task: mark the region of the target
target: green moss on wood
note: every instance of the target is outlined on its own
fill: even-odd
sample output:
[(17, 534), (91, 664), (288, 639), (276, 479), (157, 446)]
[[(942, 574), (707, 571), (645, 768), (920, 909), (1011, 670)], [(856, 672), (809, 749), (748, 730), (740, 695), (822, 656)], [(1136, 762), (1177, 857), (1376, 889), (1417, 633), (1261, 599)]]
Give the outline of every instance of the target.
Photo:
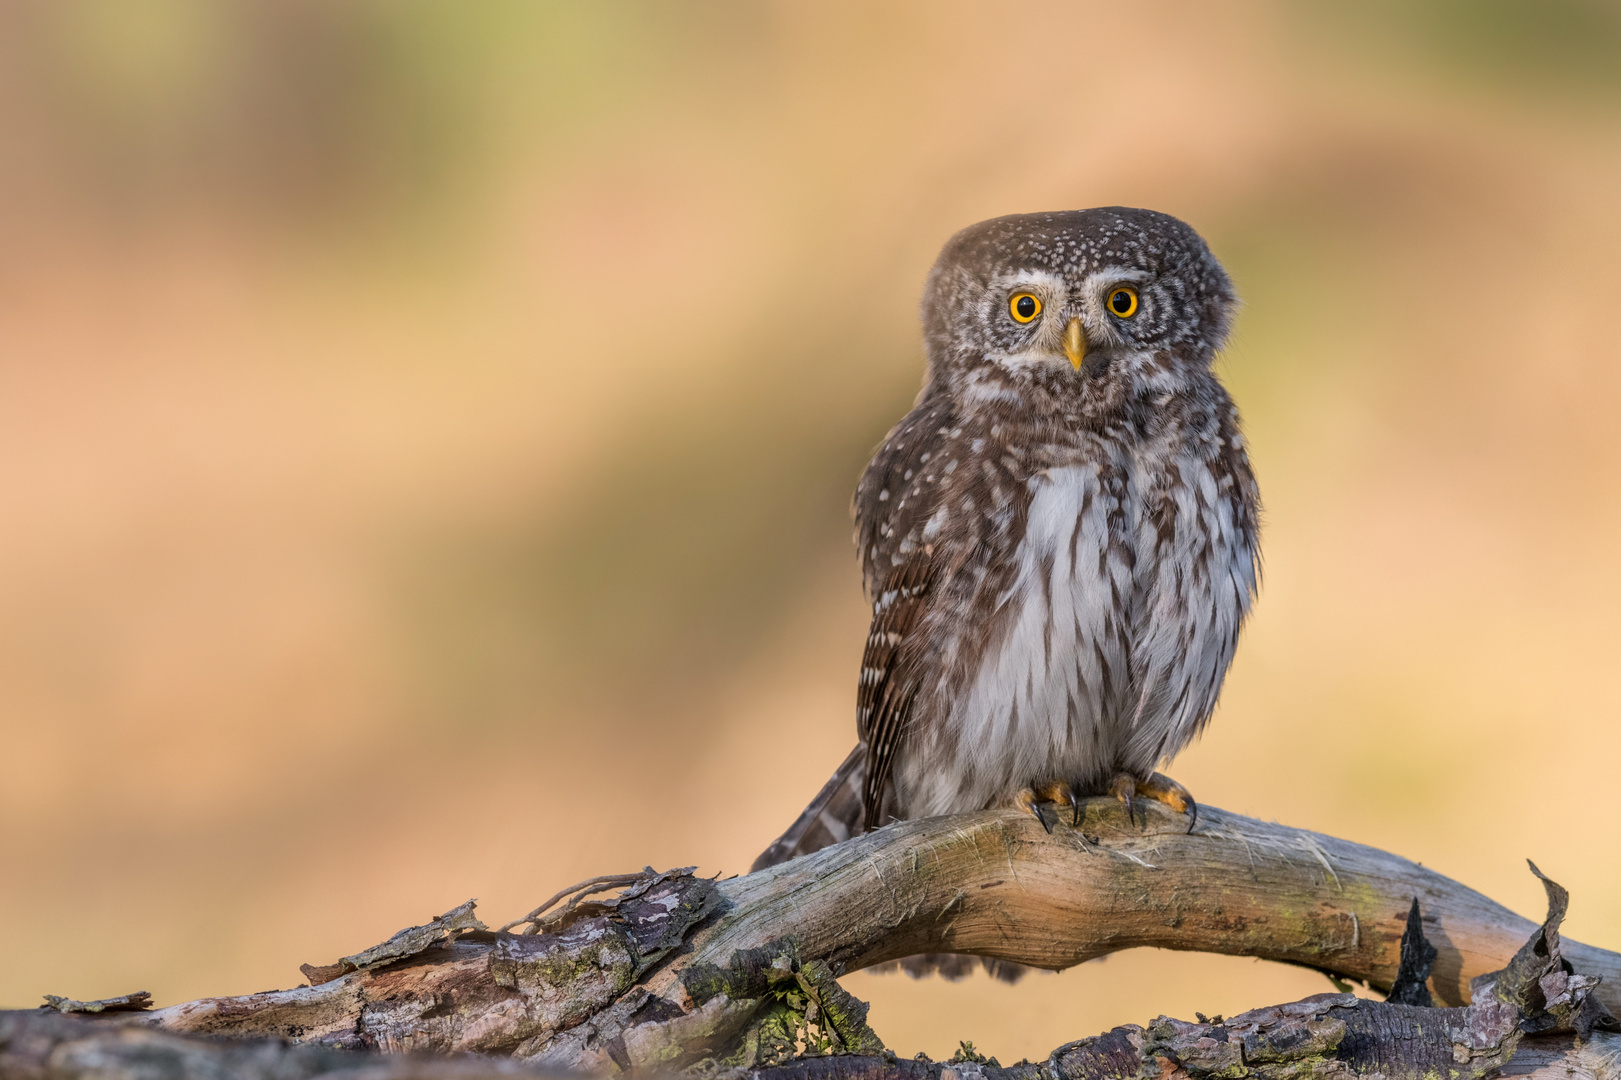
[(701, 1006), (723, 994), (733, 1002), (754, 1001), (757, 1012), (746, 1032), (726, 1051), (715, 1055), (706, 1066), (753, 1067), (777, 1063), (805, 1054), (882, 1052), (883, 1043), (866, 1023), (869, 1006), (841, 988), (830, 966), (820, 960), (801, 963), (797, 943), (792, 937), (776, 939), (759, 948), (737, 951), (725, 969), (711, 964), (695, 965), (682, 973), (683, 983), (694, 1002)]

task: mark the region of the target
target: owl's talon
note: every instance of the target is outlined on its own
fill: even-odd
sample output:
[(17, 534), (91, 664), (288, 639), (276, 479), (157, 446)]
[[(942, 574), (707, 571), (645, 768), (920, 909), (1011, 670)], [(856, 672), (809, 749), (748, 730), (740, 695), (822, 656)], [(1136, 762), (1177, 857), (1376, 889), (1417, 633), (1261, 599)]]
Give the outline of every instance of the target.
[(1197, 803), (1189, 791), (1176, 781), (1155, 771), (1148, 778), (1137, 785), (1137, 793), (1160, 802), (1189, 817), (1188, 833), (1192, 833), (1197, 823), (1198, 813)]
[(1066, 803), (1071, 809), (1072, 825), (1080, 826), (1082, 816), (1078, 797), (1068, 783), (1061, 781), (1053, 781), (1037, 786), (1024, 788), (1015, 799), (1017, 804), (1034, 815), (1050, 835), (1057, 815), (1049, 806)]
[(1049, 834), (1052, 830), (1052, 826), (1044, 815), (1041, 799), (1033, 789), (1027, 787), (1019, 792), (1015, 799), (1016, 805), (1035, 816)]
[(1110, 794), (1114, 795), (1124, 805), (1130, 824), (1137, 825), (1136, 807), (1134, 798), (1140, 783), (1134, 775), (1121, 771), (1112, 778), (1109, 788)]
[[(1152, 773), (1145, 779), (1140, 780), (1131, 774), (1122, 772), (1115, 775), (1110, 784), (1110, 793), (1115, 795), (1124, 805), (1133, 824), (1137, 824), (1135, 796), (1141, 796), (1161, 803), (1189, 818), (1188, 833), (1192, 833), (1197, 824), (1198, 810), (1197, 804), (1190, 792), (1177, 782), (1157, 772)], [(1146, 827), (1147, 823), (1145, 810), (1142, 826)]]

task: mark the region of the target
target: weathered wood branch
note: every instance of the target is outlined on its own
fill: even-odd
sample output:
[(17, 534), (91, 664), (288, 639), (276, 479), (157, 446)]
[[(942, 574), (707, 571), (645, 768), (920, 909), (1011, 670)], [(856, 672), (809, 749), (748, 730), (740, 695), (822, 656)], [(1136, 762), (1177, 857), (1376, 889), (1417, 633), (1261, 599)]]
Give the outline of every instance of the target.
[[(757, 874), (715, 883), (680, 872), (645, 876), (615, 899), (577, 902), (541, 915), (525, 934), (487, 932), (466, 907), (332, 966), (306, 969), (315, 985), (245, 997), (206, 999), (144, 1014), (136, 1022), (180, 1033), (295, 1039), (339, 1049), (494, 1053), (543, 1066), (599, 1070), (684, 1068), (703, 1061), (758, 1070), (810, 1050), (840, 1052), (848, 1075), (906, 1075), (865, 1024), (865, 1007), (838, 988), (836, 974), (922, 952), (957, 952), (1059, 969), (1122, 948), (1146, 945), (1253, 956), (1310, 966), (1386, 990), (1397, 977), (1403, 928), (1413, 897), (1421, 903), (1423, 932), (1437, 949), (1429, 985), (1443, 1004), (1467, 1001), (1469, 980), (1503, 968), (1538, 928), (1470, 889), (1378, 849), (1206, 808), (1191, 836), (1182, 818), (1151, 805), (1146, 828), (1130, 823), (1114, 800), (1092, 800), (1079, 830), (1060, 823), (1049, 836), (1029, 815), (1008, 811), (902, 823)], [(1574, 972), (1607, 980), (1581, 983), (1581, 995), (1621, 1012), (1621, 955), (1567, 941), (1560, 946)], [(1370, 1003), (1330, 994), (1303, 1004), (1319, 1024), (1357, 1030)], [(1274, 1021), (1297, 1033), (1310, 1027), (1299, 1015), (1255, 1020), (1263, 1034)], [(1050, 1068), (1043, 1080), (1069, 1080), (1089, 1072)], [(811, 1074), (831, 1066), (800, 1058), (789, 1066)], [(1208, 1040), (1190, 1025), (1176, 1037)], [(1401, 1044), (1401, 1029), (1376, 1029)], [(1152, 1026), (1136, 1048), (1152, 1047)]]
[[(1145, 828), (1134, 827), (1114, 799), (1087, 801), (1080, 830), (1059, 824), (1049, 836), (1028, 814), (1006, 811), (901, 823), (777, 867), (720, 884), (729, 909), (693, 940), (707, 960), (791, 934), (805, 956), (823, 958), (842, 972), (926, 951), (965, 953), (1059, 970), (1120, 949), (1145, 946), (1250, 956), (1314, 967), (1385, 991), (1395, 980), (1406, 913), (1415, 895), (1423, 908), (1426, 934), (1439, 950), (1431, 985), (1444, 1005), (1467, 1003), (1469, 979), (1501, 967), (1536, 925), (1450, 878), (1380, 849), (1206, 807), (1191, 836), (1183, 818), (1153, 803)], [(1566, 955), (1578, 969), (1606, 979), (1600, 996), (1613, 1011), (1621, 1011), (1621, 954), (1566, 941)]]

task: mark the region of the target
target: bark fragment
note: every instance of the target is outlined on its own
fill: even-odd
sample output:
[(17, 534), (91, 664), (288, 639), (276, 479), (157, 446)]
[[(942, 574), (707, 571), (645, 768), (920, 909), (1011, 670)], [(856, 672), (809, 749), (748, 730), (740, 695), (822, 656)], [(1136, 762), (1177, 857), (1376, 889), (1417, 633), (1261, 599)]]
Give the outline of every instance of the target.
[(486, 926), (473, 915), (477, 900), (470, 900), (422, 925), (401, 930), (387, 941), (351, 956), (342, 957), (336, 964), (321, 966), (304, 964), (299, 968), (313, 986), (331, 981), (353, 971), (366, 969), (415, 955), (463, 930), (486, 930)]
[(53, 1009), (61, 1013), (90, 1013), (144, 1011), (152, 1006), (152, 998), (150, 992), (143, 991), (111, 998), (88, 1001), (79, 1001), (54, 995), (44, 995), (46, 1003), (43, 1007)]
[(1438, 954), (1437, 950), (1424, 936), (1419, 899), (1415, 896), (1410, 907), (1400, 946), (1400, 958), (1397, 976), (1386, 1000), (1398, 1004), (1429, 1007), (1434, 1003), (1427, 984)]

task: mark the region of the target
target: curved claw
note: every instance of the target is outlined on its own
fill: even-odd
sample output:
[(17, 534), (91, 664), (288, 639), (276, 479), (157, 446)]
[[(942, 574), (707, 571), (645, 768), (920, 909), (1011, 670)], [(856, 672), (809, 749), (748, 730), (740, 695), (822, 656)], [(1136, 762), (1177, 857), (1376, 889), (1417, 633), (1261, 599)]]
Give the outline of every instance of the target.
[[(1109, 791), (1123, 804), (1128, 816), (1128, 820), (1134, 825), (1138, 825), (1136, 810), (1135, 797), (1141, 782), (1131, 774), (1123, 772), (1116, 774), (1111, 780)], [(1146, 814), (1143, 823), (1146, 827)]]
[(1053, 807), (1067, 804), (1071, 811), (1071, 825), (1078, 828), (1082, 821), (1082, 812), (1079, 798), (1069, 783), (1062, 781), (1053, 781), (1023, 789), (1014, 800), (1017, 804), (1034, 815), (1050, 835), (1058, 816)]
[[(1174, 780), (1155, 771), (1146, 779), (1134, 782), (1130, 785), (1135, 794), (1157, 801), (1180, 813), (1187, 815), (1189, 819), (1187, 832), (1191, 834), (1196, 826), (1198, 818), (1198, 804), (1188, 790)], [(1122, 784), (1122, 775), (1115, 778), (1116, 787)]]
[(1045, 831), (1050, 834), (1054, 823), (1048, 817), (1044, 801), (1036, 791), (1028, 787), (1019, 792), (1015, 799), (1016, 805), (1033, 814), (1042, 825)]

